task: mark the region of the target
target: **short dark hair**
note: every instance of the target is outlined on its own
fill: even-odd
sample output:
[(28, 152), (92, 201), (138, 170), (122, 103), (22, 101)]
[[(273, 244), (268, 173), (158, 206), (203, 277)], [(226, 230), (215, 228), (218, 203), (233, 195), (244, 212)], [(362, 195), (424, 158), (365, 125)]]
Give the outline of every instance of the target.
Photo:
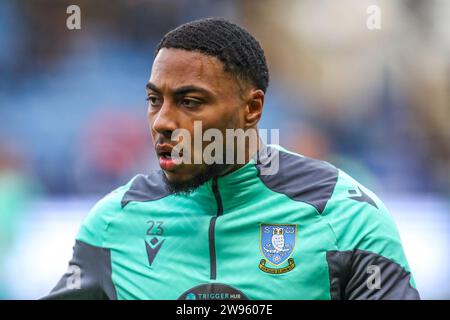
[(165, 35), (157, 46), (155, 55), (163, 48), (174, 48), (183, 49), (189, 51), (197, 51), (217, 58), (224, 63), (224, 70), (241, 79), (248, 81), (266, 93), (269, 81), (269, 72), (264, 53), (258, 41), (245, 29), (237, 25), (222, 18), (205, 18), (184, 24), (172, 30)]

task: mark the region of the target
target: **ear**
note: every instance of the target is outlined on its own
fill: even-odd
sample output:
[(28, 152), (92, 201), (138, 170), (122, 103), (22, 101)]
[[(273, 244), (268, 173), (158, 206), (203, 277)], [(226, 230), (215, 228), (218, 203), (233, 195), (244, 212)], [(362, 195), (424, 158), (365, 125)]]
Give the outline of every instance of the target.
[(261, 117), (263, 108), (264, 100), (264, 92), (260, 89), (251, 89), (247, 97), (248, 97), (247, 101), (245, 119), (245, 127), (248, 128), (255, 127), (259, 121)]

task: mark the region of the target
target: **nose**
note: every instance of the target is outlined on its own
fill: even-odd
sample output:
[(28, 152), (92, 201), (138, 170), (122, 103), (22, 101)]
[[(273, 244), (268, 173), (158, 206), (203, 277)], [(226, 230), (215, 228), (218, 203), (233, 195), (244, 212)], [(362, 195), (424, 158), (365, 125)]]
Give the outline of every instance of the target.
[(158, 133), (168, 139), (170, 139), (172, 132), (178, 128), (177, 115), (175, 106), (171, 105), (169, 101), (164, 101), (163, 105), (159, 109), (156, 114), (149, 116), (154, 118), (152, 125), (152, 131)]

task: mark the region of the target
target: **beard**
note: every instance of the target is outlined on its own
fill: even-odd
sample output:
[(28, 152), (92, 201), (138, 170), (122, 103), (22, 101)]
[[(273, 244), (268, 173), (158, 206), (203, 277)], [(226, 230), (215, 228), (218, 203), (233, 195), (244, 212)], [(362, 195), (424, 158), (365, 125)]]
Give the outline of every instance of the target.
[[(229, 147), (224, 138), (222, 148), (223, 151), (219, 156), (221, 160), (219, 163), (215, 162), (211, 164), (204, 164), (196, 175), (187, 180), (177, 181), (170, 181), (164, 173), (163, 175), (163, 179), (168, 191), (173, 194), (180, 194), (189, 195), (205, 183), (215, 177), (223, 175), (233, 167), (236, 161), (231, 164), (227, 163), (226, 153), (227, 155), (229, 151), (237, 157), (237, 150), (228, 150)], [(239, 121), (233, 118), (231, 122), (225, 127), (228, 128), (239, 128)], [(194, 162), (192, 156), (195, 151), (193, 145), (190, 145), (190, 150), (194, 150), (188, 157), (191, 161), (191, 163)], [(206, 146), (204, 144), (201, 150), (196, 150), (202, 155)], [(234, 141), (230, 145), (232, 149), (238, 144)], [(215, 159), (216, 154), (210, 154)], [(226, 136), (224, 132), (223, 135)]]
[(224, 174), (231, 165), (227, 164), (218, 164), (214, 163), (216, 164), (206, 165), (202, 171), (190, 179), (183, 181), (169, 181), (164, 173), (163, 176), (163, 180), (165, 184), (166, 188), (170, 193), (175, 194), (189, 195), (197, 189), (202, 185), (208, 181), (213, 178)]

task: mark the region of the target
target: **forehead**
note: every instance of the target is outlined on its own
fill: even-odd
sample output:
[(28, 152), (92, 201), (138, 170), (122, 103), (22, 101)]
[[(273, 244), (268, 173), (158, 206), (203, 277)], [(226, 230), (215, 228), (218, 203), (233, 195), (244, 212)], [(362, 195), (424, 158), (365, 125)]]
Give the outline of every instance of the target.
[(189, 85), (195, 85), (203, 87), (215, 92), (225, 91), (232, 89), (235, 85), (236, 80), (228, 73), (224, 71), (223, 63), (215, 57), (198, 52), (179, 49), (168, 48), (163, 48), (158, 53), (154, 61), (150, 78), (150, 82), (161, 88), (174, 88)]

